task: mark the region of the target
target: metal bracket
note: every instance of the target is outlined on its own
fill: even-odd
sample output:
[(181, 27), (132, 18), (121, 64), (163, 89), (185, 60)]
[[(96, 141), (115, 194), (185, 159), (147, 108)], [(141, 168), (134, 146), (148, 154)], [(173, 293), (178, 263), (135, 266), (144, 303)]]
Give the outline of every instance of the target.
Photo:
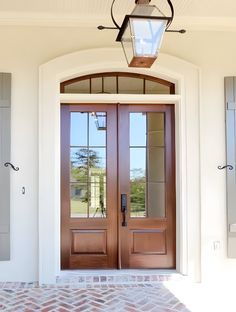
[(11, 166), (11, 168), (15, 171), (19, 171), (19, 167), (15, 167), (14, 165), (9, 162), (8, 162), (4, 163), (5, 168), (6, 167)]
[(217, 168), (220, 170), (227, 168), (230, 170), (233, 170), (233, 166), (231, 165), (226, 165), (224, 166), (218, 166)]

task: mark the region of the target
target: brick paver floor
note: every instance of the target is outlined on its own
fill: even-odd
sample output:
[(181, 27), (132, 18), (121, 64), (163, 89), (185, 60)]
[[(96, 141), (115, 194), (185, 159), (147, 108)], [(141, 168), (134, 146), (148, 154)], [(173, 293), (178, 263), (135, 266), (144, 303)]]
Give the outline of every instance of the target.
[(154, 284), (124, 285), (102, 285), (95, 287), (78, 288), (74, 289), (70, 287), (38, 287), (33, 285), (27, 288), (23, 287), (15, 287), (10, 285), (0, 288), (0, 311), (17, 312), (29, 312), (38, 311), (47, 312), (51, 311), (66, 312), (74, 311), (79, 312), (104, 312), (108, 311), (121, 312), (125, 311), (130, 312), (143, 312), (147, 311), (158, 312), (186, 312), (191, 311), (182, 303), (166, 288), (162, 282)]

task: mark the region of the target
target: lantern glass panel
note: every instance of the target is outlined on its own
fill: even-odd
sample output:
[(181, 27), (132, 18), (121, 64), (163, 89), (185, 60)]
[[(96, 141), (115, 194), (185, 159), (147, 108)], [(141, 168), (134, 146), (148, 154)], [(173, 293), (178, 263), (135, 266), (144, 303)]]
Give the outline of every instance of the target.
[(131, 30), (130, 24), (128, 21), (127, 27), (126, 27), (122, 37), (121, 40), (122, 47), (128, 64), (129, 64), (134, 55), (133, 44), (132, 37), (131, 39), (131, 34), (130, 30)]
[(166, 28), (167, 22), (166, 20), (156, 19), (130, 18), (130, 30), (133, 46), (134, 56), (141, 57), (156, 57), (160, 48), (164, 33)]

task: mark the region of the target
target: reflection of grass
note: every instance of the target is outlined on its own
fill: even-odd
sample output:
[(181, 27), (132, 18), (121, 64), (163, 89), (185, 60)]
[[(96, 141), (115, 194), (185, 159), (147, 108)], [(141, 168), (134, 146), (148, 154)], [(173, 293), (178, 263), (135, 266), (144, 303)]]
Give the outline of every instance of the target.
[[(73, 215), (77, 216), (82, 215), (80, 216), (86, 217), (87, 215), (87, 203), (79, 200), (73, 200), (72, 198), (71, 203), (71, 213), (72, 217)], [(96, 208), (91, 208), (90, 206), (90, 217), (93, 216), (96, 210)], [(100, 208), (96, 214), (96, 218), (97, 217), (101, 215), (101, 211)]]
[(72, 215), (74, 213), (79, 214), (77, 213), (82, 214), (86, 214), (87, 212), (87, 203), (79, 201), (80, 200), (73, 200), (72, 198), (71, 203), (71, 211)]
[[(77, 216), (80, 215), (84, 217), (88, 216), (87, 215), (87, 203), (77, 200), (73, 200), (72, 198), (71, 203), (71, 213), (72, 217), (73, 215)], [(133, 203), (133, 206), (131, 203), (131, 216), (134, 217), (145, 217), (146, 211), (145, 213), (145, 208), (141, 207), (142, 211), (141, 209), (140, 211), (140, 206), (138, 210)], [(93, 216), (96, 210), (95, 208), (90, 208), (90, 217)], [(100, 208), (96, 214), (96, 217), (101, 216), (101, 211)]]
[(146, 216), (146, 212), (144, 207), (143, 206), (140, 210), (140, 206), (139, 209), (136, 207), (134, 206), (137, 206), (131, 203), (131, 217), (144, 217)]

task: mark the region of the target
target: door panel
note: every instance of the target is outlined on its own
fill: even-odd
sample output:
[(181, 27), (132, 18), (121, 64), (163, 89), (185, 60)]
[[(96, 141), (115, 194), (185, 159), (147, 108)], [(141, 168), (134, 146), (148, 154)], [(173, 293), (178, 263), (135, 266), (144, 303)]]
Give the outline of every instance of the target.
[(61, 148), (61, 183), (62, 203), (61, 226), (62, 231), (61, 246), (61, 257), (62, 269), (97, 268), (175, 268), (175, 197), (174, 106), (170, 105), (62, 105)]
[(127, 212), (120, 212), (120, 224), (125, 225), (120, 227), (120, 246), (121, 252), (120, 263), (123, 268), (175, 268), (175, 189), (174, 146), (174, 122), (173, 107), (170, 105), (119, 105), (119, 172), (120, 194), (127, 194)]
[(117, 266), (117, 150), (116, 131), (117, 127), (116, 120), (116, 106), (112, 105), (63, 105), (61, 111), (62, 120), (61, 125), (61, 146), (62, 150), (61, 169), (62, 216), (61, 221), (62, 236), (61, 251), (61, 263), (62, 269), (85, 268), (112, 268)]

